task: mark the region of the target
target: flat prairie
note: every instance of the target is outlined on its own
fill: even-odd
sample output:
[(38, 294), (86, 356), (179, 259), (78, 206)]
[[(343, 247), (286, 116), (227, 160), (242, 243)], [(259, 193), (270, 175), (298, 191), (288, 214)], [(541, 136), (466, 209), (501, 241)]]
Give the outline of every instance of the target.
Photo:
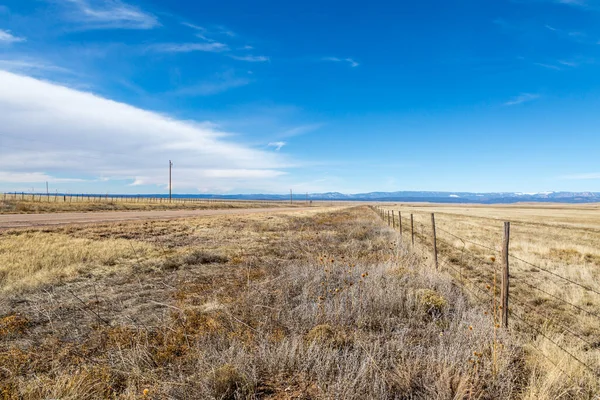
[(404, 240), (410, 241), (410, 214), (413, 214), (417, 246), (427, 257), (431, 253), (432, 234), (431, 213), (435, 213), (436, 233), (441, 264), (460, 281), (481, 296), (481, 288), (488, 289), (500, 280), (501, 254), (505, 220), (510, 222), (509, 262), (511, 279), (511, 305), (509, 309), (513, 316), (513, 322), (532, 333), (533, 344), (554, 361), (577, 376), (581, 375), (582, 365), (550, 341), (555, 342), (596, 371), (597, 375), (600, 370), (600, 204), (555, 204), (465, 205), (385, 203), (384, 210), (394, 210), (397, 225), (399, 212), (402, 216)]
[(203, 199), (181, 199), (177, 198), (170, 201), (166, 198), (159, 199), (155, 198), (144, 198), (140, 197), (118, 198), (106, 196), (97, 196), (86, 198), (72, 196), (52, 195), (48, 196), (40, 195), (8, 195), (0, 194), (0, 214), (26, 214), (49, 213), (117, 211), (147, 211), (170, 210), (192, 210), (236, 209), (257, 208), (300, 207), (311, 205), (317, 206), (325, 203), (317, 202), (310, 204), (305, 201), (297, 201), (292, 203), (285, 201), (207, 200)]
[(477, 301), (450, 272), (433, 269), (424, 251), (408, 247), (406, 237), (386, 225), (369, 206), (342, 207), (259, 214), (206, 216), (181, 219), (13, 229), (0, 232), (0, 392), (5, 399), (105, 399), (503, 399), (592, 399), (599, 386), (574, 364), (564, 363), (576, 380), (572, 381), (530, 349), (537, 338), (499, 328), (488, 304)]

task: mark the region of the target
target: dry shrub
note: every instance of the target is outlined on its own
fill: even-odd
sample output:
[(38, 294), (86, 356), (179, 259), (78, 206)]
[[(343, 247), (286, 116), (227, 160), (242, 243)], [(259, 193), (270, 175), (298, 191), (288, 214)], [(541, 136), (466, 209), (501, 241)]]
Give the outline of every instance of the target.
[(30, 323), (30, 322), (26, 317), (16, 314), (0, 318), (0, 338), (14, 336), (25, 333)]
[(228, 258), (220, 255), (200, 250), (195, 250), (189, 253), (168, 257), (158, 261), (153, 261), (147, 264), (151, 267), (166, 271), (172, 271), (177, 270), (185, 266), (195, 266), (207, 264), (222, 264), (228, 262)]
[(440, 315), (443, 311), (448, 305), (448, 301), (442, 296), (433, 290), (429, 289), (419, 289), (416, 293), (418, 300), (428, 313), (436, 315)]
[(334, 329), (330, 324), (321, 324), (314, 327), (306, 334), (305, 339), (308, 344), (312, 344), (315, 343), (320, 345), (340, 347), (350, 344), (351, 340), (347, 334), (340, 329)]
[(226, 400), (232, 399), (241, 398), (249, 391), (248, 383), (244, 376), (231, 364), (224, 364), (210, 373), (209, 379), (209, 383), (212, 388), (214, 398)]
[(194, 251), (183, 256), (182, 260), (185, 264), (190, 265), (196, 265), (216, 263), (222, 264), (228, 262), (228, 258), (220, 255), (200, 250), (194, 250)]

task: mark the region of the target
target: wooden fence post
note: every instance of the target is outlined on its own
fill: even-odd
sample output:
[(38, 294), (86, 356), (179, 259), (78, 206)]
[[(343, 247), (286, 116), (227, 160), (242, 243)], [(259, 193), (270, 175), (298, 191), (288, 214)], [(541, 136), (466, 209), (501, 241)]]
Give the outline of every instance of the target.
[(398, 211), (399, 221), (399, 227), (400, 237), (402, 241), (402, 224), (401, 211)]
[(411, 237), (412, 245), (414, 248), (414, 222), (413, 215), (411, 212), (410, 216), (411, 226)]
[(435, 218), (434, 213), (431, 213), (432, 231), (433, 251), (433, 257), (435, 265), (436, 271), (438, 268), (438, 259), (437, 248), (436, 233)]
[(502, 263), (503, 269), (502, 273), (501, 290), (502, 324), (503, 328), (508, 328), (509, 306), (509, 251), (510, 229), (510, 222), (504, 222), (504, 235), (502, 249)]
[(393, 209), (391, 212), (392, 224), (394, 231), (396, 227), (395, 224), (395, 217)]
[(388, 209), (387, 214), (387, 220), (388, 226), (391, 225), (390, 222), (390, 212)]

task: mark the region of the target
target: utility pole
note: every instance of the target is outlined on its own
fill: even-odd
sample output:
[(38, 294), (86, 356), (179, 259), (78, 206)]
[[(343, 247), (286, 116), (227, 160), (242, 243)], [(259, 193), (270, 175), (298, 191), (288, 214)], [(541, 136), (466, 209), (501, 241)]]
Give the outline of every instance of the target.
[(293, 193), (291, 188), (290, 191), (290, 204), (293, 204)]
[(173, 201), (172, 200), (172, 168), (173, 164), (171, 160), (169, 160), (169, 202)]
[(49, 197), (49, 190), (48, 181), (46, 181), (47, 196)]

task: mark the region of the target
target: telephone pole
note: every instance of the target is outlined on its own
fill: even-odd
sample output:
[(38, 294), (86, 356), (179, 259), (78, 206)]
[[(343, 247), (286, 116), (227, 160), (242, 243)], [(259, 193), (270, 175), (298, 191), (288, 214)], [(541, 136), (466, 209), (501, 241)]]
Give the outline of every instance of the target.
[(173, 201), (172, 200), (172, 168), (173, 164), (171, 160), (169, 160), (169, 202)]

